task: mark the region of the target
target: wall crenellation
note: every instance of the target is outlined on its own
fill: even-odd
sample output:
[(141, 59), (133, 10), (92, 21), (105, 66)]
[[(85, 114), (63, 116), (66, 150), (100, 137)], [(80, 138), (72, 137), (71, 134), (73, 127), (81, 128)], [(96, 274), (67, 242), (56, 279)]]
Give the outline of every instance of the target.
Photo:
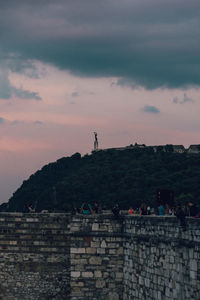
[(0, 298), (4, 300), (37, 300), (62, 300), (66, 299), (75, 300), (85, 299), (98, 300), (142, 300), (196, 300), (200, 299), (200, 219), (187, 218), (186, 230), (180, 226), (179, 222), (176, 217), (142, 216), (124, 216), (123, 220), (117, 220), (111, 214), (93, 215), (88, 216), (63, 214), (44, 214), (0, 213)]

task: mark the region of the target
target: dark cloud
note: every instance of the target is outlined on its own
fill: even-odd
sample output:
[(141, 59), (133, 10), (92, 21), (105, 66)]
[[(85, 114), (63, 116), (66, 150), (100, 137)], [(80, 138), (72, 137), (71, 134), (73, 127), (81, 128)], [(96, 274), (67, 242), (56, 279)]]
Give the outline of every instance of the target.
[(78, 97), (79, 95), (79, 93), (75, 91), (76, 92), (72, 92), (71, 96), (72, 94), (72, 97)]
[(21, 125), (25, 124), (26, 125), (30, 124), (37, 125), (41, 125), (44, 123), (38, 120), (34, 121), (30, 123), (26, 122), (22, 120), (13, 120), (15, 121), (11, 121), (10, 124), (13, 125)]
[(143, 109), (143, 111), (148, 113), (159, 114), (160, 112), (160, 110), (154, 106), (146, 105), (145, 105)]
[(184, 93), (184, 95), (183, 100), (179, 103), (185, 104), (183, 103), (189, 102), (193, 102), (192, 98), (188, 97), (186, 93)]
[(174, 97), (173, 100), (174, 103), (179, 104), (184, 104), (188, 102), (194, 102), (192, 98), (190, 98), (185, 92), (182, 99), (177, 98), (179, 97)]
[(43, 123), (43, 122), (36, 120), (38, 121), (34, 121), (33, 124), (38, 125), (42, 125)]
[(10, 82), (8, 75), (8, 71), (6, 67), (4, 66), (3, 65), (1, 69), (0, 67), (0, 99), (10, 99), (13, 95), (19, 98), (24, 99), (42, 100), (38, 93), (37, 92), (33, 92), (26, 90), (25, 90), (22, 88), (17, 88), (13, 86)]
[(1, 117), (0, 118), (0, 124), (1, 124), (5, 123), (5, 119)]
[(38, 93), (36, 92), (31, 92), (27, 90), (19, 89), (18, 89), (14, 87), (12, 87), (12, 93), (17, 97), (23, 99), (27, 99), (42, 100)]
[(176, 105), (179, 101), (178, 97), (174, 97), (173, 99), (173, 103), (176, 103)]
[(6, 64), (9, 69), (13, 72), (19, 73), (31, 78), (38, 79), (45, 76), (46, 74), (46, 72), (44, 68), (41, 70), (39, 70), (36, 66), (35, 62), (30, 60), (25, 60), (21, 57), (15, 56), (16, 57), (12, 56), (11, 57), (7, 59)]
[[(54, 1), (50, 0), (36, 1), (15, 1), (9, 0), (1, 2), (0, 23), (1, 47), (2, 57), (8, 54), (11, 60), (17, 55), (18, 59), (22, 61), (28, 61), (34, 59), (53, 64), (62, 69), (66, 69), (79, 76), (115, 76), (119, 78), (118, 84), (134, 86), (141, 85), (149, 89), (160, 87), (187, 87), (200, 84), (200, 41), (199, 37), (200, 19), (200, 0), (168, 0), (164, 1), (156, 0), (133, 1), (129, 0), (112, 0), (108, 1), (86, 0), (66, 1), (62, 0)], [(14, 66), (16, 70), (21, 68)]]

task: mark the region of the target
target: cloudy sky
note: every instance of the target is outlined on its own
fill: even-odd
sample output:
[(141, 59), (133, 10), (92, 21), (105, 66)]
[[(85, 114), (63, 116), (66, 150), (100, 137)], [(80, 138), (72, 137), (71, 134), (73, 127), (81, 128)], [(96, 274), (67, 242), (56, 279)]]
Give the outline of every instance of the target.
[(199, 144), (200, 80), (200, 0), (79, 0), (0, 0), (0, 164), (0, 187), (1, 193), (0, 202), (7, 201), (24, 180), (45, 164), (76, 152), (83, 154), (90, 153), (93, 147), (93, 132), (97, 130), (100, 148), (125, 146), (136, 142), (148, 145), (169, 144), (183, 144), (186, 148), (191, 144)]

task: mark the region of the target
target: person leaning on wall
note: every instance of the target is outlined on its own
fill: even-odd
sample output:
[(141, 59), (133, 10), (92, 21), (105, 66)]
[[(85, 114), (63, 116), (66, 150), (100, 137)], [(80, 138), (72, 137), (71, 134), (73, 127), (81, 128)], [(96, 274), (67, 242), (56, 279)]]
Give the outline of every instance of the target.
[(86, 215), (93, 214), (94, 212), (92, 208), (92, 205), (89, 203), (84, 202), (81, 206), (80, 211), (81, 214)]
[(129, 216), (130, 215), (134, 214), (134, 211), (132, 207), (130, 207), (128, 211)]

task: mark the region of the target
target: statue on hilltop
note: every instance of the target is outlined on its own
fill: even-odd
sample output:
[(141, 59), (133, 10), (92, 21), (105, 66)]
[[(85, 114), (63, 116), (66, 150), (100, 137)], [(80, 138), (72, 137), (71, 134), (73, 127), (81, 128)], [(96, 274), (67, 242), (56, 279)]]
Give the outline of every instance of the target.
[(94, 138), (95, 136), (94, 145), (94, 151), (97, 151), (98, 149), (98, 141), (97, 132), (94, 132)]

